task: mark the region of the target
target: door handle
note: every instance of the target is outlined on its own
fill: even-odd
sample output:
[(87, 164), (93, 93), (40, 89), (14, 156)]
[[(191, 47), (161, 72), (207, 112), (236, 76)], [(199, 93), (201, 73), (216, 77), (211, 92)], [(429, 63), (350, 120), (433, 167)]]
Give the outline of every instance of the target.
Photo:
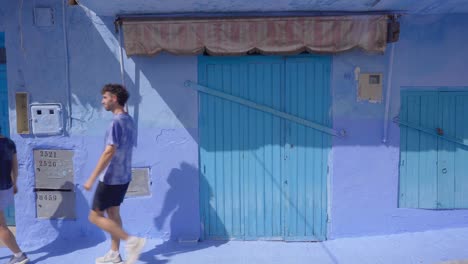
[(445, 168), (443, 168), (442, 171), (443, 174), (446, 174), (447, 173), (447, 169)]
[(445, 135), (444, 134), (444, 132), (442, 128), (436, 128), (436, 133), (441, 136)]

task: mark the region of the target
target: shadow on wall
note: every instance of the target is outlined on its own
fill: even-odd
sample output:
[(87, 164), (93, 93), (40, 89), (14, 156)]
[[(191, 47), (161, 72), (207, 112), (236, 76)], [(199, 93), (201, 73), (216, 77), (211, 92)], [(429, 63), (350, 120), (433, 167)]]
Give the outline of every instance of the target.
[[(197, 119), (198, 107), (198, 97), (196, 92), (184, 86), (186, 79), (196, 76), (196, 57), (192, 56), (188, 56), (182, 57), (165, 54), (161, 54), (156, 57), (132, 57), (131, 59), (135, 64), (135, 86), (133, 89), (139, 92), (141, 85), (147, 80), (150, 86), (157, 94), (163, 102), (169, 108), (166, 110), (158, 105), (158, 118), (160, 122), (172, 124), (176, 122), (170, 119), (176, 119), (191, 136), (194, 141), (198, 142), (197, 130), (198, 126)], [(139, 108), (135, 104), (135, 115), (137, 115)]]
[[(74, 114), (74, 126), (86, 130), (88, 121), (96, 119), (95, 112), (102, 109), (99, 92), (102, 85), (108, 82), (121, 82), (118, 54), (111, 51), (119, 43), (112, 17), (99, 17), (91, 14), (83, 8), (69, 8), (69, 14), (70, 72), (70, 80), (75, 108), (79, 112)], [(152, 57), (134, 56), (127, 60), (125, 76), (126, 85), (131, 94), (129, 105), (134, 108), (133, 116), (137, 126), (141, 119), (142, 111), (155, 110), (155, 106), (146, 104), (142, 106), (143, 96), (147, 96), (143, 88), (150, 86), (173, 114), (169, 114), (164, 111), (155, 113), (158, 120), (169, 119), (177, 119), (190, 134), (193, 140), (198, 142), (196, 118), (198, 93), (184, 86), (187, 76), (197, 76), (197, 57), (183, 57), (163, 54)], [(239, 132), (239, 136), (247, 138), (248, 144), (240, 146), (209, 145), (210, 150), (220, 151), (242, 149), (255, 150), (270, 145), (288, 147), (286, 143), (313, 148), (322, 148), (323, 137), (328, 135), (290, 122), (275, 122), (279, 119), (252, 109), (243, 108), (231, 103), (224, 106), (221, 99), (209, 106), (210, 111), (200, 111), (206, 113), (206, 119), (211, 121), (206, 129), (221, 129), (225, 126), (238, 126), (245, 129)], [(343, 138), (332, 137), (333, 145), (383, 145), (381, 137), (384, 115), (371, 119), (359, 119), (359, 117), (338, 117), (337, 122), (338, 128), (347, 130), (347, 136)], [(266, 78), (257, 78), (254, 83), (246, 83), (246, 94), (240, 96), (253, 101), (260, 92), (266, 94), (273, 92), (269, 89), (271, 81)], [(290, 112), (294, 115), (295, 109), (303, 104), (308, 110), (307, 119), (320, 123), (326, 122), (315, 116), (311, 102), (318, 103), (322, 100), (315, 98), (311, 101), (303, 95), (292, 107)], [(368, 108), (369, 104), (355, 103), (355, 89), (350, 89), (346, 91), (347, 100), (343, 103), (352, 105), (353, 113), (361, 109), (377, 110), (383, 113), (384, 104)], [(234, 76), (221, 73), (220, 85), (212, 87), (226, 92)], [(391, 137), (399, 138), (399, 129), (390, 121), (389, 128)], [(222, 116), (241, 114), (240, 122), (228, 124), (236, 121), (232, 118), (226, 119)], [(262, 135), (271, 130), (277, 133), (255, 140), (254, 133)], [(223, 130), (227, 133), (219, 136), (224, 137), (234, 136), (235, 130)], [(334, 94), (332, 101), (339, 101), (343, 94)], [(353, 53), (358, 60), (367, 54)], [(312, 96), (315, 90), (312, 86), (307, 88)], [(271, 106), (272, 102), (263, 101), (260, 103)], [(390, 144), (397, 144), (396, 140), (389, 140)], [(256, 86), (263, 87), (264, 91), (258, 90)], [(223, 57), (216, 57), (222, 63)], [(345, 85), (353, 85), (345, 81)], [(343, 70), (349, 70), (346, 65)], [(261, 71), (258, 76), (263, 76)], [(250, 56), (253, 58), (262, 56)]]
[[(131, 57), (135, 64), (137, 80), (141, 74), (147, 78), (152, 87), (175, 114), (180, 121), (198, 143), (211, 151), (255, 150), (270, 146), (288, 147), (289, 143), (298, 146), (313, 148), (323, 148), (325, 139), (329, 135), (318, 131), (255, 109), (243, 106), (226, 100), (200, 93), (199, 106), (196, 101), (197, 93), (194, 89), (184, 87), (185, 77), (178, 73), (185, 62), (175, 55), (162, 54), (155, 57)], [(263, 67), (257, 67), (262, 64), (268, 64), (268, 60), (263, 60), (264, 56), (270, 58), (275, 56), (254, 55), (238, 57), (237, 65), (244, 61), (250, 71), (239, 75), (239, 64), (235, 67), (229, 64), (237, 57), (211, 57), (213, 64), (205, 67), (216, 69), (205, 77), (210, 80), (205, 84), (208, 88), (216, 90), (309, 120), (327, 127), (332, 127), (332, 118), (327, 120), (327, 114), (331, 109), (320, 114), (313, 105), (323, 105), (323, 98), (319, 98), (321, 91), (315, 89), (312, 79), (307, 79), (305, 83), (311, 83), (305, 87), (298, 84), (289, 90), (280, 91), (286, 84), (271, 85), (276, 81), (274, 73), (271, 78), (264, 77), (271, 72), (270, 65)], [(346, 117), (343, 126), (335, 129), (339, 130), (344, 129), (350, 133), (344, 138), (332, 137), (333, 145), (382, 145), (380, 131), (383, 125), (383, 114), (375, 120), (356, 120), (352, 117)], [(238, 137), (245, 140), (243, 145), (207, 144), (201, 138), (206, 131), (215, 131), (218, 138), (229, 138)], [(189, 117), (185, 116), (192, 111), (199, 111), (200, 140), (195, 134)], [(288, 76), (295, 76), (306, 72), (299, 66), (297, 72), (291, 69)], [(314, 61), (314, 56), (302, 53), (301, 57), (309, 57)], [(197, 58), (193, 57), (193, 63), (200, 67), (204, 66), (197, 63)], [(307, 75), (315, 76), (311, 66)], [(297, 114), (301, 108), (305, 108), (305, 113)], [(357, 104), (354, 100), (346, 103), (353, 105)], [(384, 103), (376, 107), (384, 108)], [(212, 141), (216, 140), (213, 132)], [(271, 68), (279, 66), (271, 64)], [(280, 93), (284, 93), (282, 97), (278, 97)], [(285, 111), (285, 104), (289, 105)], [(392, 136), (396, 135), (393, 130)]]
[[(51, 226), (55, 229), (57, 236), (53, 241), (37, 249), (27, 252), (28, 254), (35, 255), (35, 254), (40, 255), (40, 257), (32, 260), (32, 263), (47, 263), (48, 258), (66, 255), (81, 249), (91, 248), (106, 240), (106, 238), (103, 232), (88, 221), (87, 214), (76, 215), (76, 219), (72, 220), (59, 219), (41, 220), (39, 221), (50, 221)], [(75, 213), (89, 211), (89, 206), (86, 199), (78, 188), (75, 188), (75, 202), (76, 208)], [(64, 213), (70, 211), (70, 210), (63, 201), (52, 215), (52, 218), (59, 218), (64, 217)], [(81, 231), (81, 238), (75, 236), (76, 232), (70, 231), (66, 222), (74, 221), (79, 223), (79, 227)], [(68, 182), (63, 186), (66, 186), (73, 183)]]
[[(85, 9), (86, 8), (74, 7), (72, 8), (67, 8), (68, 24), (68, 39), (70, 59), (69, 64), (71, 97), (73, 117), (72, 116), (73, 127), (73, 131), (89, 131), (91, 134), (95, 132), (89, 130), (94, 124), (99, 125), (100, 118), (99, 113), (104, 110), (101, 103), (101, 90), (104, 85), (108, 83), (121, 83), (121, 75), (118, 50), (118, 37), (113, 26), (113, 17), (98, 17)], [(130, 76), (124, 72), (125, 83), (130, 95), (128, 105), (137, 107), (141, 101), (141, 97), (136, 85), (131, 80)], [(133, 117), (137, 128), (138, 126), (138, 111)], [(30, 96), (38, 97), (37, 93), (34, 93)], [(52, 100), (48, 96), (45, 100)]]
[[(67, 8), (69, 32), (70, 72), (70, 82), (74, 107), (73, 126), (79, 129), (87, 129), (89, 120), (96, 120), (95, 112), (102, 108), (100, 101), (99, 91), (103, 84), (110, 82), (120, 82), (121, 78), (117, 48), (118, 38), (114, 28), (113, 17), (99, 17), (81, 7)], [(182, 85), (187, 77), (196, 75), (192, 70), (196, 70), (196, 58), (188, 60), (176, 56), (158, 55), (158, 57), (132, 57), (135, 68), (126, 68), (135, 72), (125, 73), (124, 77), (131, 94), (129, 104), (135, 108), (134, 117), (136, 122), (140, 122), (140, 105), (142, 100), (141, 87), (148, 85), (142, 78), (143, 73), (148, 80), (151, 87), (156, 90), (161, 98), (178, 120), (189, 132), (194, 140), (198, 142), (195, 120), (192, 114), (196, 112), (197, 99), (196, 92), (190, 90)], [(348, 131), (348, 137), (335, 140), (333, 145), (383, 145), (380, 138), (383, 116), (370, 120), (357, 120), (343, 115), (337, 125)], [(367, 108), (347, 98), (355, 98), (355, 89), (349, 81), (342, 83), (352, 89), (346, 90), (346, 94), (334, 94), (334, 101), (339, 102), (339, 96), (345, 96), (343, 103), (350, 104), (350, 112), (355, 112), (359, 109), (377, 110), (383, 113), (383, 104), (376, 107)], [(31, 92), (31, 100), (45, 102), (55, 101), (64, 96), (65, 91), (58, 91), (53, 98), (47, 95), (36, 92)], [(274, 139), (272, 142), (258, 141), (247, 147), (254, 149), (270, 144), (283, 146), (285, 142)], [(398, 128), (391, 124), (391, 135), (398, 139)], [(258, 79), (256, 85), (268, 87), (267, 78), (264, 80)], [(300, 145), (321, 147), (321, 145), (305, 141)], [(344, 65), (342, 69), (346, 75), (351, 70), (350, 66)], [(247, 116), (251, 118), (258, 114), (254, 111), (248, 111)], [(274, 128), (282, 132), (291, 130), (287, 127)], [(224, 109), (216, 109), (216, 113), (222, 115), (226, 113)], [(357, 53), (356, 58), (361, 59), (366, 55), (362, 53)], [(341, 80), (340, 72), (331, 78)], [(24, 85), (29, 88), (31, 79)], [(315, 88), (311, 85), (308, 89), (312, 92)], [(258, 92), (256, 88), (248, 91)], [(391, 145), (398, 142), (390, 140)], [(222, 146), (216, 146), (217, 149), (222, 150)], [(42, 57), (32, 58), (39, 61)], [(135, 77), (133, 81), (129, 74)], [(25, 48), (31, 49), (32, 45)], [(226, 80), (222, 79), (221, 84)]]
[[(87, 131), (92, 123), (99, 119), (98, 114), (102, 109), (100, 94), (101, 87), (107, 83), (121, 83), (120, 64), (118, 51), (118, 35), (115, 31), (113, 17), (98, 17), (84, 7), (67, 8), (69, 23), (70, 79), (73, 108), (73, 129), (77, 131)], [(125, 70), (124, 74), (125, 84), (130, 94), (128, 104), (133, 110), (132, 114), (138, 128), (141, 121), (142, 111), (149, 111), (158, 115), (153, 123), (174, 124), (175, 119), (188, 131), (194, 141), (198, 141), (197, 133), (196, 114), (197, 94), (184, 87), (185, 77), (176, 78), (182, 74), (188, 74), (197, 75), (180, 69), (189, 67), (186, 58), (166, 57), (162, 60), (158, 57), (133, 57), (125, 60)], [(158, 95), (145, 93), (142, 88), (147, 86), (153, 89), (158, 93), (162, 103), (167, 105), (168, 110), (157, 101), (147, 103), (142, 107), (143, 96), (150, 98)], [(195, 69), (196, 59), (192, 68)]]
[[(189, 186), (180, 179), (190, 175), (198, 175), (199, 171), (195, 168), (186, 163), (182, 163), (180, 168), (174, 168), (171, 172), (167, 180), (170, 187), (164, 200), (164, 204), (160, 214), (154, 219), (154, 223), (157, 230), (161, 230), (163, 226), (169, 221), (171, 233), (168, 240), (157, 246), (153, 249), (142, 254), (140, 260), (145, 263), (155, 263), (160, 264), (169, 262), (171, 257), (178, 254), (204, 249), (210, 247), (217, 247), (227, 242), (225, 241), (199, 241), (199, 238), (193, 237), (183, 237), (185, 230), (183, 231), (184, 223), (187, 223), (186, 215), (191, 215), (186, 212), (198, 207), (198, 200), (193, 201), (189, 201), (180, 196), (181, 193), (193, 192), (194, 186)], [(226, 230), (220, 218), (216, 215), (218, 222), (218, 231), (222, 234), (226, 234)], [(205, 190), (211, 190), (203, 176), (201, 175), (200, 184), (205, 184)], [(215, 210), (211, 208), (213, 213), (216, 214)]]
[[(90, 121), (97, 121), (96, 112), (102, 111), (100, 92), (101, 87), (108, 82), (121, 83), (120, 64), (118, 51), (118, 35), (115, 31), (113, 17), (98, 17), (84, 7), (68, 9), (69, 14), (70, 74), (73, 108), (73, 126), (75, 130), (86, 131), (90, 125)], [(138, 128), (138, 123), (141, 122), (143, 92), (141, 88), (145, 86), (155, 89), (160, 96), (157, 100), (162, 100), (168, 109), (164, 109), (157, 101), (145, 103), (145, 110), (158, 114), (157, 120), (172, 119), (168, 122), (173, 125), (176, 118), (189, 133), (193, 140), (197, 141), (195, 116), (197, 99), (196, 94), (183, 86), (184, 79), (178, 80), (182, 67), (186, 67), (185, 58), (168, 58), (168, 64), (155, 63), (157, 58), (134, 57), (126, 60), (124, 77), (126, 86), (130, 94), (128, 104), (133, 110), (132, 114)], [(153, 94), (145, 94), (145, 96), (153, 97)], [(173, 63), (174, 59), (178, 63)], [(177, 61), (182, 60), (182, 64)]]
[[(129, 104), (134, 107), (134, 120), (141, 123), (140, 115), (151, 113), (158, 124), (161, 119), (175, 118), (191, 135), (194, 141), (199, 143), (201, 149), (217, 154), (237, 150), (245, 152), (246, 160), (260, 150), (271, 151), (271, 146), (282, 146), (292, 153), (304, 146), (321, 149), (329, 140), (328, 136), (311, 129), (306, 129), (290, 122), (285, 122), (256, 110), (242, 109), (234, 104), (223, 105), (221, 99), (216, 100), (205, 113), (207, 122), (201, 129), (202, 133), (208, 131), (224, 131), (215, 136), (203, 134), (198, 141), (196, 122), (197, 102), (197, 93), (183, 86), (186, 76), (196, 76), (197, 57), (183, 58), (164, 54), (157, 57), (132, 57), (126, 67), (128, 75), (125, 76), (131, 96)], [(71, 49), (74, 60), (82, 60), (75, 57), (78, 53), (85, 58), (81, 63), (75, 61), (71, 68), (74, 87), (73, 91), (84, 105), (90, 105), (94, 109), (102, 107), (98, 100), (85, 101), (90, 99), (89, 94), (98, 94), (97, 89), (102, 86), (100, 79), (111, 77), (118, 82), (119, 78), (118, 60), (105, 43), (116, 41), (112, 21), (108, 18), (88, 18), (80, 8), (69, 17), (73, 22), (71, 33), (70, 42), (76, 44)], [(199, 170), (187, 164), (181, 164), (180, 168), (173, 169), (167, 179), (170, 188), (167, 193), (160, 216), (155, 219), (156, 230), (161, 230), (163, 226), (168, 226), (167, 230), (171, 230), (170, 241), (177, 241), (187, 225), (186, 215), (193, 215), (194, 208), (200, 208), (198, 203), (182, 197), (197, 197), (200, 189), (195, 186), (191, 186), (178, 179), (184, 175), (199, 175)], [(255, 89), (256, 85), (263, 86), (266, 94), (270, 86), (260, 73), (254, 83), (245, 86), (247, 93), (246, 99), (254, 99), (260, 96), (262, 91)], [(218, 216), (215, 208), (210, 208), (213, 221), (217, 223), (215, 233), (210, 233), (210, 237), (226, 237), (226, 226), (228, 222), (223, 223), (223, 218)], [(145, 260), (152, 264), (156, 255), (171, 255), (172, 242), (166, 242), (145, 255)], [(199, 181), (206, 193), (213, 192), (203, 174)], [(265, 168), (265, 158), (260, 156), (256, 159), (249, 159), (249, 162), (255, 162), (259, 168)], [(172, 114), (166, 116), (164, 112), (156, 112), (155, 109), (166, 110), (155, 104), (160, 102), (165, 104)], [(243, 114), (242, 118), (237, 119), (235, 124), (229, 113)], [(209, 245), (204, 242), (189, 250), (196, 250)], [(237, 146), (230, 140), (234, 135), (238, 136)], [(281, 151), (277, 150), (274, 154), (279, 163)], [(95, 76), (102, 71), (101, 78), (82, 78)], [(84, 28), (90, 28), (90, 32), (79, 34)], [(112, 33), (108, 36), (101, 36), (102, 31)], [(90, 62), (89, 58), (103, 58)], [(281, 189), (281, 182), (277, 182), (277, 189)], [(284, 138), (287, 130), (290, 140)], [(218, 89), (227, 90), (227, 88), (219, 85)], [(199, 219), (189, 219), (198, 224)], [(87, 46), (85, 50), (78, 49), (83, 46)], [(305, 96), (301, 102), (306, 105)], [(189, 240), (198, 238), (181, 238)], [(262, 58), (251, 56), (252, 59)], [(134, 75), (133, 80), (129, 75)], [(134, 68), (130, 67), (133, 62)], [(318, 122), (323, 120), (313, 120)]]

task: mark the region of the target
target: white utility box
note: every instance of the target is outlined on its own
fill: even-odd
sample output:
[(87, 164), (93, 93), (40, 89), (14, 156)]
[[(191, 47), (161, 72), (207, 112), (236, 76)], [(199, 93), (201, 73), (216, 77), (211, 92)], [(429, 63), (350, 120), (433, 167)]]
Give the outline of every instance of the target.
[(31, 104), (32, 130), (33, 134), (38, 135), (57, 135), (63, 133), (63, 113), (61, 104), (55, 104), (52, 103), (48, 104)]

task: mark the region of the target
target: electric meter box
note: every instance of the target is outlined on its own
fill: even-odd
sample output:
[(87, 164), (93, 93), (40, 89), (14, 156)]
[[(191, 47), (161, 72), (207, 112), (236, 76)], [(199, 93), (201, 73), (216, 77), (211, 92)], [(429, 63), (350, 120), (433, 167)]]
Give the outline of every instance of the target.
[(150, 180), (150, 169), (148, 168), (132, 168), (132, 180), (130, 183), (125, 197), (127, 198), (132, 197), (147, 196), (151, 195), (150, 188), (151, 183)]
[(73, 161), (74, 151), (68, 150), (42, 149), (37, 149), (33, 151), (35, 171), (35, 185), (36, 189), (72, 190), (74, 189), (74, 172)]
[(366, 100), (371, 102), (378, 103), (382, 102), (382, 90), (383, 73), (361, 73), (359, 76), (359, 83), (358, 96), (359, 100)]
[(63, 133), (63, 113), (61, 104), (56, 104), (51, 103), (47, 104), (31, 104), (30, 108), (31, 110), (31, 116), (32, 130), (33, 134), (38, 135), (42, 135), (46, 136), (51, 135), (58, 135)]
[(75, 208), (76, 200), (76, 196), (74, 191), (54, 191), (36, 191), (36, 212), (37, 218), (44, 219), (76, 219), (76, 212)]

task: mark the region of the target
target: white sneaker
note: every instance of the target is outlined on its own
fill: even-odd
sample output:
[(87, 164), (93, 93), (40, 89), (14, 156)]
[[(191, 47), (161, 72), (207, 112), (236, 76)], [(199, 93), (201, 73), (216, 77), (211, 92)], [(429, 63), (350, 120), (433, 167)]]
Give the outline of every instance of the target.
[(146, 242), (145, 238), (134, 237), (130, 237), (127, 242), (125, 248), (126, 246), (127, 258), (125, 264), (133, 264), (137, 261), (142, 250)]
[(122, 264), (125, 262), (123, 262), (121, 257), (118, 253), (116, 254), (111, 251), (108, 251), (104, 256), (100, 257), (95, 260), (95, 264)]
[(21, 256), (17, 257), (16, 257), (13, 255), (7, 264), (25, 264), (29, 262), (29, 260), (24, 252), (23, 254), (22, 252)]

